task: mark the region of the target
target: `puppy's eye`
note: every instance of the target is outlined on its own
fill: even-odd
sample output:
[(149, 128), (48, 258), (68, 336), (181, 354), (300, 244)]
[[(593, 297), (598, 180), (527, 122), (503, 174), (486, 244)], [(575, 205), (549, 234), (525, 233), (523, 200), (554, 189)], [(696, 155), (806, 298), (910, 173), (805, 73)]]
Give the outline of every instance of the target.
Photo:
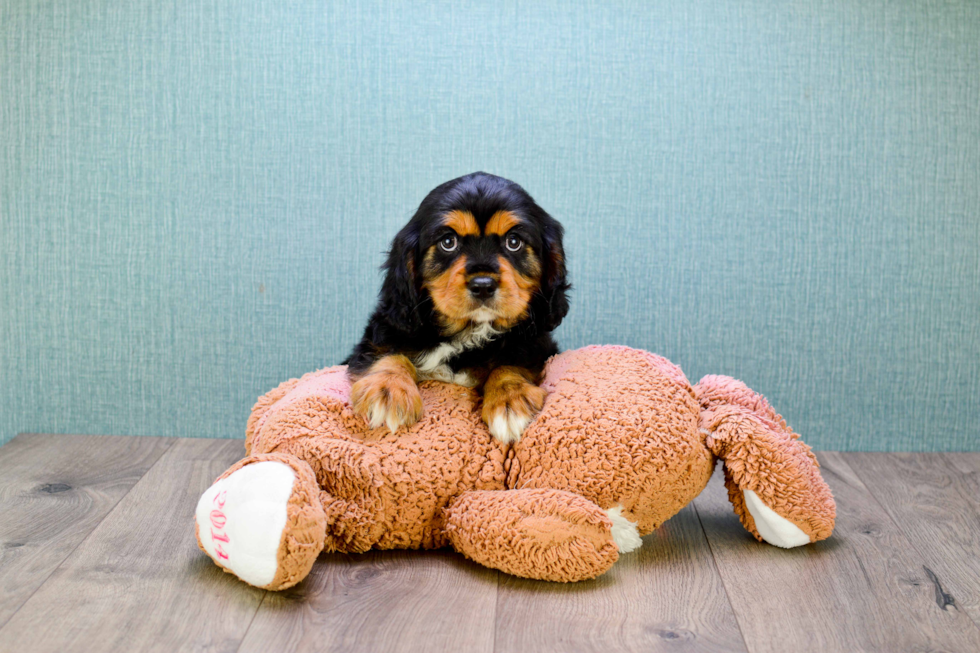
[(524, 243), (522, 239), (517, 234), (508, 234), (505, 240), (505, 245), (508, 250), (512, 252), (517, 252), (522, 248)]
[(445, 252), (452, 252), (456, 250), (458, 246), (458, 240), (456, 235), (452, 234), (448, 234), (439, 241), (439, 245), (441, 249)]

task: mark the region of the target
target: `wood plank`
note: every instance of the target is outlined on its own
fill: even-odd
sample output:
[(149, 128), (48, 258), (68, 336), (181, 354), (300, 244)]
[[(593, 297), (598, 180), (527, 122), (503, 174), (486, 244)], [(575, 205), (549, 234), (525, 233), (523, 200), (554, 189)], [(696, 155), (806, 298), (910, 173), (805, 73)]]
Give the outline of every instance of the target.
[(839, 453), (821, 453), (822, 474), (834, 492), (838, 508), (835, 536), (826, 541), (787, 551), (756, 542), (740, 525), (730, 506), (719, 474), (695, 503), (748, 648), (752, 653), (795, 651), (897, 651), (919, 650), (980, 651), (980, 630), (961, 612), (941, 609), (936, 603), (933, 585), (923, 568), (925, 563)]
[(468, 561), (450, 550), (432, 551), (377, 551), (359, 555), (330, 554), (321, 556), (310, 575), (304, 582), (286, 591), (268, 593), (240, 648), (240, 652), (281, 650), (310, 651), (390, 652), (403, 651), (490, 653), (493, 645), (494, 610), (497, 592), (497, 572)]
[(67, 435), (21, 434), (0, 448), (0, 627), (6, 622), (101, 521), (172, 444), (173, 440), (164, 438)]
[(644, 540), (644, 545), (637, 551), (624, 555), (609, 572), (592, 581), (566, 585), (527, 580), (500, 574), (495, 641), (497, 652), (598, 651), (746, 651), (745, 646), (705, 537), (693, 507), (688, 506)]
[(168, 651), (194, 649), (236, 649), (264, 594), (221, 571), (197, 549), (193, 528), (193, 515), (197, 500), (217, 475), (245, 454), (241, 440), (182, 439), (173, 444), (102, 522), (0, 630), (0, 639), (8, 651)]
[(933, 587), (935, 601), (946, 611), (962, 610), (971, 616), (975, 624), (980, 625), (980, 454), (902, 453), (846, 453), (848, 462), (913, 545), (926, 566), (926, 573)]

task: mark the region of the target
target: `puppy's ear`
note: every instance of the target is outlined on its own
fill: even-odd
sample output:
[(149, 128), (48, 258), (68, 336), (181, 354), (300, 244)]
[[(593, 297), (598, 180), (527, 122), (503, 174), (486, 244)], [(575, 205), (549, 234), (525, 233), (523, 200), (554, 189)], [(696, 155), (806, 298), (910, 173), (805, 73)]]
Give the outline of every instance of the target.
[(543, 228), (543, 262), (540, 289), (536, 309), (538, 323), (543, 330), (550, 331), (558, 327), (569, 310), (567, 292), (571, 287), (566, 278), (565, 257), (563, 247), (563, 226), (545, 213), (542, 220)]
[(386, 272), (380, 293), (378, 310), (388, 322), (398, 329), (410, 333), (421, 327), (423, 323), (419, 312), (420, 292), (419, 274), (417, 263), (417, 252), (419, 240), (418, 226), (411, 221), (395, 236), (388, 253), (388, 257), (382, 268)]

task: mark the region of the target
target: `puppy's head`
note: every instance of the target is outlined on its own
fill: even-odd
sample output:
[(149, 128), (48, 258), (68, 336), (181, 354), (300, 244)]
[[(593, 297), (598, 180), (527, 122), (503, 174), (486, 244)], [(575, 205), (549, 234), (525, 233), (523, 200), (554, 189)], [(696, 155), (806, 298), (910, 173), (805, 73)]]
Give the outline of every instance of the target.
[(382, 291), (382, 309), (391, 322), (409, 332), (423, 325), (430, 317), (443, 335), (450, 336), (469, 326), (486, 323), (501, 331), (522, 323), (533, 323), (539, 331), (550, 331), (558, 326), (568, 310), (566, 272), (562, 242), (563, 229), (519, 185), (500, 177), (478, 172), (441, 184), (426, 196), (415, 215), (394, 239), (385, 267), (386, 276)]

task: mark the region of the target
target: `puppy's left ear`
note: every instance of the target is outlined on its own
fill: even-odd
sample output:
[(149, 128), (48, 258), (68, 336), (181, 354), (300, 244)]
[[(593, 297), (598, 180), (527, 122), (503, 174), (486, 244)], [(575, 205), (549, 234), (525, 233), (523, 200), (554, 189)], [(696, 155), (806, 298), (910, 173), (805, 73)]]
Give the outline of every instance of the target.
[(542, 255), (543, 261), (540, 292), (536, 313), (541, 327), (548, 332), (559, 326), (569, 309), (567, 292), (571, 287), (566, 278), (566, 269), (563, 245), (563, 226), (545, 213), (541, 221), (544, 226)]

